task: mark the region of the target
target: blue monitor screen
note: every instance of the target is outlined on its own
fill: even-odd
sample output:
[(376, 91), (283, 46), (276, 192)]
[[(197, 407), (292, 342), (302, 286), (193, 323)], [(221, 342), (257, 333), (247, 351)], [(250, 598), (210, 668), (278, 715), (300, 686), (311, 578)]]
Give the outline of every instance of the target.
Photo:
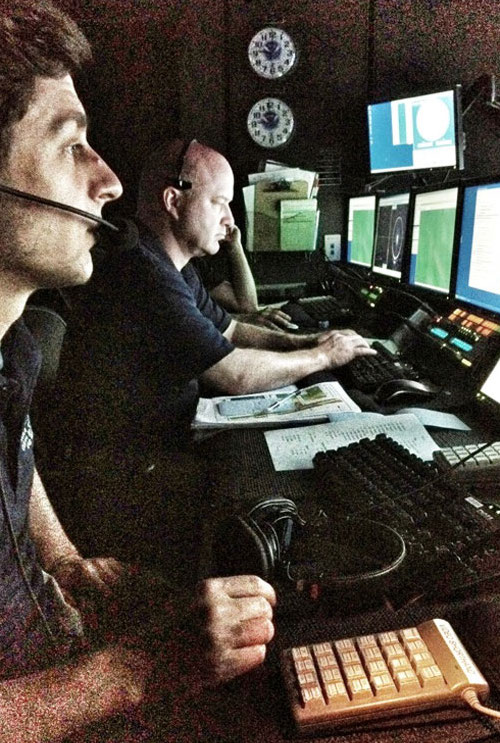
[(379, 173), (428, 169), (444, 167), (452, 168), (463, 167), (461, 154), (462, 142), (456, 127), (458, 100), (453, 89), (442, 92), (368, 105), (368, 117), (370, 168), (370, 173)]
[(347, 247), (347, 262), (365, 266), (372, 267), (372, 259), (374, 235), (376, 195), (364, 195), (349, 198), (348, 226)]
[(458, 194), (458, 187), (422, 192), (415, 195), (413, 218), (411, 228), (411, 246), (409, 284), (440, 292), (449, 293), (451, 276)]
[(500, 314), (500, 180), (499, 182), (465, 187), (458, 258), (456, 289), (455, 294), (456, 298), (472, 304), (482, 309), (489, 310)]
[(380, 196), (377, 207), (376, 229), (373, 256), (373, 264), (372, 268), (374, 272), (400, 279), (401, 275), (406, 234), (410, 194), (406, 193)]

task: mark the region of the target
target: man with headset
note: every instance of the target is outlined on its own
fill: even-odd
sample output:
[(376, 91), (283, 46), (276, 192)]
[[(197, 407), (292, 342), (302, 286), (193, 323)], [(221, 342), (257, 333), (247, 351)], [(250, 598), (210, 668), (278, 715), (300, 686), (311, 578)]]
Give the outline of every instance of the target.
[[(94, 230), (104, 203), (121, 195), (121, 183), (86, 141), (86, 114), (75, 91), (72, 76), (90, 56), (88, 43), (72, 21), (47, 0), (17, 0), (0, 11), (0, 392), (0, 574), (1, 617), (0, 626), (0, 741), (22, 743), (66, 739), (93, 725), (92, 740), (142, 740), (137, 712), (156, 695), (172, 694), (175, 699), (237, 675), (261, 663), (272, 632), (273, 588), (252, 576), (205, 581), (185, 609), (185, 622), (179, 627), (175, 611), (160, 593), (156, 610), (145, 601), (154, 591), (129, 569), (112, 558), (83, 559), (58, 523), (34, 466), (33, 437), (28, 410), (39, 364), (39, 354), (20, 316), (28, 297), (38, 288), (71, 285), (88, 280), (92, 270), (90, 250), (95, 240)], [(97, 623), (89, 597), (116, 613), (100, 616), (109, 641), (92, 650), (89, 617)], [(140, 622), (128, 628), (127, 642), (119, 631), (121, 600), (137, 610)], [(132, 596), (133, 578), (143, 595)], [(124, 724), (118, 734), (110, 723)]]
[[(199, 382), (220, 394), (245, 394), (291, 384), (313, 373), (337, 367), (360, 355), (374, 353), (362, 337), (349, 330), (336, 330), (314, 335), (296, 335), (236, 321), (210, 297), (190, 261), (195, 257), (211, 260), (234, 222), (230, 206), (233, 196), (233, 174), (227, 159), (202, 143), (172, 140), (153, 152), (145, 163), (139, 185), (137, 223), (99, 258), (90, 282), (73, 293), (58, 382), (59, 404), (53, 406), (54, 418), (75, 403), (81, 414), (62, 428), (49, 425), (46, 443), (59, 463), (51, 488), (64, 525), (91, 554), (108, 550), (126, 560), (137, 554), (145, 562), (163, 562), (170, 574), (174, 551), (165, 545), (181, 541), (181, 547), (195, 527), (186, 528), (180, 523), (176, 536), (172, 520), (161, 516), (178, 501), (186, 513), (201, 492), (196, 482), (189, 483), (182, 458), (181, 492), (171, 483), (175, 467), (169, 466), (164, 477), (165, 462), (200, 450), (200, 446), (192, 447), (190, 427), (199, 397)], [(100, 514), (110, 514), (114, 529), (110, 532)], [(85, 520), (84, 533), (79, 525)]]

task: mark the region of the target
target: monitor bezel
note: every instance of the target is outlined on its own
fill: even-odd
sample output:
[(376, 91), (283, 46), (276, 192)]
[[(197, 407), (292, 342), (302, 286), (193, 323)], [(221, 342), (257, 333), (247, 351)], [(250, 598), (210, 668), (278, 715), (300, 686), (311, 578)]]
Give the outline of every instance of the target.
[[(450, 171), (460, 172), (464, 170), (464, 157), (465, 145), (463, 127), (462, 94), (462, 85), (458, 83), (451, 86), (438, 89), (425, 90), (417, 94), (412, 94), (395, 98), (386, 98), (368, 103), (366, 107), (366, 115), (368, 135), (369, 172), (371, 176), (399, 175), (409, 173), (422, 173)], [(455, 131), (455, 151), (456, 165), (436, 165), (432, 167), (421, 168), (417, 167), (401, 168), (372, 169), (372, 160), (370, 142), (370, 107), (381, 104), (389, 104), (399, 101), (422, 97), (428, 95), (440, 95), (449, 92), (453, 92), (453, 107)]]

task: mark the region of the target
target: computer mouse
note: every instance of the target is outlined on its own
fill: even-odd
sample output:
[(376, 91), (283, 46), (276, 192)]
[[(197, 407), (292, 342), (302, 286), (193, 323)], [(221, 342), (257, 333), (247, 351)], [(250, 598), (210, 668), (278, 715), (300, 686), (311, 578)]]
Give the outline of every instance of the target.
[(377, 390), (374, 397), (377, 403), (384, 405), (393, 405), (411, 401), (416, 399), (423, 400), (432, 398), (437, 392), (436, 388), (418, 381), (406, 379), (393, 379), (381, 384)]

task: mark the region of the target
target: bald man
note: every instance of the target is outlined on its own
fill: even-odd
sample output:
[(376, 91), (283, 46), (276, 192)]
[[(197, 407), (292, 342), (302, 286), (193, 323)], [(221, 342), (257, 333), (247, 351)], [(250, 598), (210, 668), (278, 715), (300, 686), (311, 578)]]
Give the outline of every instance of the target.
[[(350, 330), (337, 330), (315, 335), (295, 335), (236, 321), (209, 296), (190, 261), (194, 256), (213, 256), (234, 222), (230, 204), (233, 198), (234, 177), (228, 161), (218, 152), (200, 143), (175, 140), (163, 145), (146, 160), (140, 181), (135, 232), (122, 240), (121, 249), (108, 250), (79, 299), (75, 297), (63, 353), (60, 384), (63, 394), (62, 410), (74, 405), (78, 413), (52, 454), (64, 456), (62, 469), (79, 473), (71, 483), (66, 525), (71, 534), (71, 519), (78, 519), (77, 539), (87, 524), (90, 549), (120, 549), (121, 558), (130, 559), (129, 549), (144, 555), (150, 550), (149, 560), (154, 560), (158, 544), (167, 544), (161, 533), (165, 520), (161, 515), (161, 504), (141, 509), (153, 475), (162, 471), (166, 453), (181, 453), (190, 443), (190, 425), (197, 405), (199, 380), (221, 394), (245, 394), (292, 384), (312, 373), (335, 368), (360, 355), (374, 354), (363, 338)], [(123, 524), (118, 533), (114, 528), (103, 543), (101, 508), (114, 509), (115, 522)], [(127, 509), (122, 508), (124, 490), (130, 490), (130, 481), (135, 483), (134, 505)], [(79, 518), (74, 492), (80, 492), (86, 515)], [(96, 524), (88, 514), (95, 498)]]

